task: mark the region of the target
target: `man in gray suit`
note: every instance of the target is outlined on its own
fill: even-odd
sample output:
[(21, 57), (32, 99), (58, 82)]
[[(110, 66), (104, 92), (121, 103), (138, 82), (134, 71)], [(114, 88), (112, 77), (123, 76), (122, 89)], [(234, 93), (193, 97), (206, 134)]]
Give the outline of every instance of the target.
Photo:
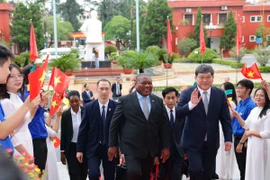
[[(150, 77), (144, 74), (139, 74), (136, 79), (136, 91), (126, 96), (120, 98), (112, 119), (109, 135), (109, 148), (108, 152), (109, 160), (111, 160), (118, 154), (118, 146), (120, 146), (121, 153), (125, 155), (125, 160), (127, 167), (127, 180), (150, 180), (150, 172), (153, 165), (154, 158), (157, 154), (160, 146), (162, 147), (161, 156), (162, 161), (165, 162), (169, 158), (170, 150), (169, 150), (171, 141), (170, 136), (170, 128), (167, 117), (165, 108), (162, 99), (152, 94), (152, 81)], [(120, 145), (117, 145), (119, 141)]]

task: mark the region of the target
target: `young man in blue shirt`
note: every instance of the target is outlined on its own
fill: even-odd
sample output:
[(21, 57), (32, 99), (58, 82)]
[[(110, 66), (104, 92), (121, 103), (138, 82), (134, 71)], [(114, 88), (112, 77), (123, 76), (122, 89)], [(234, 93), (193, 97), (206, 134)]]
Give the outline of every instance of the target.
[[(38, 96), (30, 102), (28, 98), (23, 105), (16, 111), (16, 113), (7, 119), (5, 119), (5, 117), (1, 104), (0, 105), (0, 150), (7, 151), (12, 155), (14, 149), (9, 136), (13, 131), (21, 122), (28, 111), (38, 105), (40, 101), (40, 97)], [(11, 61), (11, 59), (15, 57), (14, 56), (12, 52), (7, 48), (4, 46), (0, 44), (0, 70), (1, 74), (0, 79), (0, 84), (5, 84), (8, 76), (9, 76), (10, 72), (9, 68)]]
[[(244, 180), (245, 178), (246, 155), (247, 148), (246, 144), (247, 136), (244, 135), (245, 131), (240, 125), (235, 117), (232, 121), (232, 125), (234, 137), (234, 145), (236, 158), (239, 170), (240, 170), (240, 174), (241, 180)], [(254, 87), (254, 86), (253, 82), (247, 79), (243, 79), (237, 83), (236, 91), (237, 97), (241, 99), (238, 104), (235, 110), (239, 113), (244, 120), (246, 120), (250, 113), (252, 109), (256, 106), (250, 95)]]

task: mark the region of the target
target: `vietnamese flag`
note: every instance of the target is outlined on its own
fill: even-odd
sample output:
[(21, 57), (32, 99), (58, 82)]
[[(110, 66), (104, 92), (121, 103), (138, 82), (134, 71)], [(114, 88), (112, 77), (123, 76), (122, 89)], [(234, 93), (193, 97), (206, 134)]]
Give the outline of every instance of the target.
[(172, 36), (170, 24), (170, 20), (168, 18), (167, 20), (167, 49), (168, 53), (170, 56), (171, 58), (172, 54)]
[(31, 62), (34, 62), (38, 57), (38, 52), (36, 42), (35, 34), (33, 25), (31, 22), (30, 29), (30, 58)]
[(59, 94), (63, 94), (66, 90), (66, 88), (68, 88), (70, 80), (70, 78), (64, 73), (57, 68), (55, 67), (54, 66), (52, 72), (51, 77), (49, 83), (49, 85), (51, 85), (56, 93)]
[(239, 55), (242, 43), (242, 39), (241, 26), (241, 19), (238, 15), (237, 28), (236, 43), (236, 55), (238, 56)]
[(50, 115), (56, 114), (55, 113), (60, 106), (63, 98), (63, 95), (59, 95), (55, 93), (54, 94), (52, 100), (51, 106), (50, 109)]
[(53, 139), (54, 147), (57, 148), (60, 144), (60, 140), (56, 135)]
[(205, 40), (204, 34), (204, 30), (202, 21), (201, 19), (200, 26), (200, 53), (203, 55), (206, 49)]
[(251, 79), (261, 79), (259, 78), (263, 79), (262, 78), (261, 74), (256, 63), (253, 64), (253, 65), (248, 68), (247, 69), (246, 64), (244, 64), (241, 70), (241, 72), (246, 78)]
[(42, 68), (37, 68), (35, 71), (31, 72), (28, 76), (30, 88), (30, 100), (34, 99), (36, 96), (40, 94), (40, 90), (42, 89), (44, 82), (46, 73), (46, 69)]

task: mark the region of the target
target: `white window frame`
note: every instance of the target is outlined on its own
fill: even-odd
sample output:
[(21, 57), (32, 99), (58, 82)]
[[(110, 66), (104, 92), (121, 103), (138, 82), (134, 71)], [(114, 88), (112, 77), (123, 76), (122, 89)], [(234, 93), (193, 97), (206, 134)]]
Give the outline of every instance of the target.
[[(262, 22), (262, 16), (261, 15), (257, 15), (257, 16), (250, 16), (250, 21), (250, 22), (254, 23), (255, 22)], [(251, 21), (252, 17), (255, 17), (255, 21), (252, 21), (252, 19)], [(260, 17), (260, 21), (258, 21), (258, 17)]]
[(178, 45), (178, 38), (175, 38), (175, 45)]
[[(254, 35), (250, 35), (249, 38), (249, 42), (256, 42), (256, 36)], [(252, 36), (254, 39), (255, 40), (251, 40)]]
[(270, 15), (268, 15), (267, 18), (267, 22), (270, 22)]
[[(226, 14), (226, 15), (228, 19), (228, 14), (226, 13), (218, 13), (218, 24), (220, 24), (220, 20), (219, 15), (222, 14)], [(212, 16), (211, 19), (212, 21)], [(227, 19), (226, 18), (226, 20), (227, 20)], [(225, 22), (224, 23), (225, 25)]]
[(185, 15), (192, 15), (192, 23), (191, 21), (190, 25), (194, 25), (194, 14), (191, 14), (187, 13), (183, 15), (183, 19), (185, 20)]
[(244, 43), (244, 36), (241, 37), (241, 42)]
[(242, 16), (242, 23), (246, 22), (245, 21), (245, 16)]

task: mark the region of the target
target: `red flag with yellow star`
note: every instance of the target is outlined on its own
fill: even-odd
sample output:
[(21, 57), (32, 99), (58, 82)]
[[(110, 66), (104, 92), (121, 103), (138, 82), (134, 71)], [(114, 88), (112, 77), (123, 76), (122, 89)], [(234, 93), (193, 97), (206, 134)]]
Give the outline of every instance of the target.
[(60, 140), (56, 135), (53, 139), (54, 147), (57, 148), (60, 144)]
[(248, 68), (247, 66), (246, 68), (246, 64), (244, 64), (241, 70), (241, 72), (246, 78), (251, 79), (261, 79), (259, 78), (263, 79), (262, 78), (261, 74), (256, 63), (253, 64), (253, 65)]
[(40, 67), (35, 68), (37, 69), (35, 70), (28, 75), (29, 82), (30, 100), (34, 99), (40, 92), (40, 91), (42, 88), (43, 87), (46, 73), (46, 71), (48, 64), (48, 56), (49, 58), (48, 54), (45, 61)]
[(59, 95), (55, 93), (54, 94), (52, 100), (51, 106), (50, 109), (50, 115), (53, 115), (57, 110), (60, 106), (63, 98), (63, 95)]
[(49, 85), (53, 87), (54, 91), (58, 94), (63, 94), (65, 92), (66, 88), (68, 88), (70, 80), (70, 78), (65, 74), (57, 68), (55, 67), (53, 67), (53, 68), (50, 80)]

